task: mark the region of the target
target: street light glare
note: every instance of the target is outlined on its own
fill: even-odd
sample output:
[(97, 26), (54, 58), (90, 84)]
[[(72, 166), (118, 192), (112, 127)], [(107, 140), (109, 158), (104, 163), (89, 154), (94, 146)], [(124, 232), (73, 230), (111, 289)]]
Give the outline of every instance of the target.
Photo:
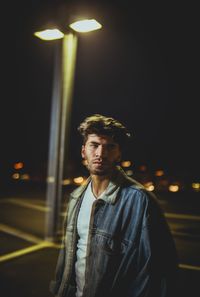
[(74, 31), (84, 33), (100, 29), (102, 28), (102, 25), (94, 19), (87, 19), (79, 21), (73, 23), (68, 26), (74, 30)]
[(36, 32), (33, 34), (37, 37), (43, 40), (52, 40), (61, 39), (65, 36), (64, 35), (60, 30), (56, 29), (47, 29), (47, 30)]

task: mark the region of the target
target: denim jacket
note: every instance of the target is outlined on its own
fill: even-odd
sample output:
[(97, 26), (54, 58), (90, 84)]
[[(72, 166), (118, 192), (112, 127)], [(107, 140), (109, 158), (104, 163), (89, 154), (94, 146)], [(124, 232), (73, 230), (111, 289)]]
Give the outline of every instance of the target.
[[(89, 231), (85, 277), (85, 284), (82, 297), (170, 297), (175, 296), (175, 279), (177, 267), (177, 257), (174, 242), (163, 214), (153, 194), (145, 190), (144, 187), (134, 180), (128, 177), (120, 167), (118, 167), (115, 179), (111, 181), (103, 199), (97, 199), (93, 204), (90, 222)], [(78, 237), (77, 230), (77, 219), (84, 192), (90, 180), (90, 177), (85, 185), (80, 187), (71, 193), (68, 205), (64, 227), (64, 232), (63, 245), (60, 251), (56, 268), (55, 279), (50, 285), (50, 290), (56, 297), (75, 297), (76, 290), (74, 265), (76, 260), (76, 249)]]

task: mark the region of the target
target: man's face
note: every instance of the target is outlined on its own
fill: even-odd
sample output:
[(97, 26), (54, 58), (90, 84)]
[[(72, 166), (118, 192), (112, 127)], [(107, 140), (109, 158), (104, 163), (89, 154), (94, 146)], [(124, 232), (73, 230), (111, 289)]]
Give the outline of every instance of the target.
[(116, 143), (114, 141), (110, 136), (103, 135), (89, 134), (86, 143), (82, 147), (82, 152), (81, 150), (82, 157), (86, 160), (87, 164), (87, 167), (90, 173), (91, 174), (104, 176), (102, 175), (109, 175), (115, 167), (116, 163), (120, 161), (121, 157), (121, 151), (119, 145)]

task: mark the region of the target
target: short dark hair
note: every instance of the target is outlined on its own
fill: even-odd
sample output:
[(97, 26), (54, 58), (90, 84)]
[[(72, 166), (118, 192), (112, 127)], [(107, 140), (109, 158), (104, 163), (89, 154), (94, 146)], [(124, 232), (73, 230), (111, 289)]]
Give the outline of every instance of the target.
[(127, 141), (131, 136), (130, 131), (129, 133), (127, 129), (123, 124), (111, 117), (107, 117), (99, 114), (95, 114), (85, 118), (83, 122), (79, 125), (78, 130), (83, 138), (83, 141), (84, 145), (87, 140), (89, 134), (105, 135), (108, 136), (112, 137), (115, 142), (119, 144), (122, 149), (127, 143)]

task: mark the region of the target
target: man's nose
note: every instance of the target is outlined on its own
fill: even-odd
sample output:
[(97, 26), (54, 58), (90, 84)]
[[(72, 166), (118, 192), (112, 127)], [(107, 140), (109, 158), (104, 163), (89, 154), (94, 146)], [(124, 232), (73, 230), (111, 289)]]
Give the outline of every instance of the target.
[(102, 158), (106, 156), (107, 152), (106, 153), (106, 148), (102, 146), (99, 145), (96, 151), (96, 156), (98, 157), (102, 157)]

